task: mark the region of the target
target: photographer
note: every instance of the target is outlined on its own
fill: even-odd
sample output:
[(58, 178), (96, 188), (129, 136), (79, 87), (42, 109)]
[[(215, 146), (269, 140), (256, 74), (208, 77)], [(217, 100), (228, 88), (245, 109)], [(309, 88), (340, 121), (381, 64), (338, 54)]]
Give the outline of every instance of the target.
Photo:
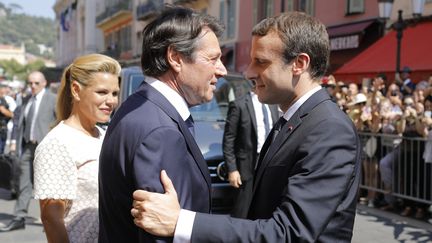
[(7, 126), (8, 121), (13, 117), (13, 113), (9, 108), (9, 106), (5, 98), (8, 86), (0, 82), (0, 154), (3, 154), (6, 143), (8, 129)]

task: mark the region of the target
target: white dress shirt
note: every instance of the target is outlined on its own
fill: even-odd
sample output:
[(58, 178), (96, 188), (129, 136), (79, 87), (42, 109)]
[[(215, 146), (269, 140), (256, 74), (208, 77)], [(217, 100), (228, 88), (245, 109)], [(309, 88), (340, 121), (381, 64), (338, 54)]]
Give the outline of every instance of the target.
[(166, 84), (163, 82), (152, 77), (147, 77), (146, 76), (145, 81), (146, 82), (158, 91), (173, 105), (176, 110), (180, 115), (185, 122), (187, 120), (190, 115), (190, 110), (189, 112), (188, 106), (184, 98), (174, 90)]
[[(257, 129), (257, 153), (260, 153), (262, 147), (266, 139), (265, 128), (264, 120), (264, 116), (262, 108), (263, 103), (262, 103), (258, 100), (258, 96), (255, 93), (251, 92), (251, 96), (256, 119)], [(269, 126), (269, 129), (271, 129), (273, 123), (270, 109), (269, 109), (268, 105), (264, 104), (266, 110), (267, 110)]]
[[(34, 113), (33, 118), (31, 124), (32, 124), (30, 129), (30, 140), (34, 140), (33, 130), (35, 122), (41, 101), (43, 96), (46, 91), (46, 89), (42, 89), (37, 95), (36, 93), (36, 100)], [(24, 111), (24, 117), (26, 117), (30, 109), (31, 104), (27, 105), (25, 110)], [(12, 144), (16, 144), (16, 140), (12, 138), (11, 142)], [(33, 102), (33, 100), (29, 100), (29, 102)], [(32, 96), (30, 99), (34, 99)]]

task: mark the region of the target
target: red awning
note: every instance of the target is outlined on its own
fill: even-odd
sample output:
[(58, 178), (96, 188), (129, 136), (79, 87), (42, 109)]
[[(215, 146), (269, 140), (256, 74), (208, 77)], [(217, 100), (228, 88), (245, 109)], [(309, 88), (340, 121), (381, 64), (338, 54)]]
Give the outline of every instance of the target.
[(349, 35), (356, 34), (361, 32), (365, 30), (368, 26), (372, 24), (375, 20), (370, 20), (368, 21), (355, 23), (353, 24), (347, 24), (339, 26), (329, 27), (327, 29), (328, 35), (329, 33), (330, 38), (335, 37)]
[[(396, 66), (396, 50), (397, 42), (395, 30), (390, 32), (361, 53), (350, 61), (345, 64), (334, 73), (340, 77), (346, 77), (347, 75), (376, 74), (380, 72), (386, 72), (390, 73), (395, 72)], [(401, 68), (405, 66), (409, 66), (413, 72), (419, 71), (421, 72), (428, 71), (432, 71), (432, 22), (427, 22), (407, 27), (404, 31), (401, 46), (401, 60), (400, 64)]]

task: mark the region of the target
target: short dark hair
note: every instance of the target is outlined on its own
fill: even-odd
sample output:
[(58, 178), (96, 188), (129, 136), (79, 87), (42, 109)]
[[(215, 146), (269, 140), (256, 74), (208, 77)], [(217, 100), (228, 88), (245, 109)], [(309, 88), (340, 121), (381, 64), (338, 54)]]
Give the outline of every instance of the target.
[(387, 77), (385, 73), (380, 73), (376, 75), (377, 78), (381, 78), (385, 81), (387, 81)]
[(144, 74), (148, 76), (157, 77), (167, 72), (170, 67), (166, 57), (167, 51), (170, 46), (189, 60), (193, 61), (193, 55), (202, 30), (206, 27), (215, 33), (218, 37), (223, 33), (224, 29), (223, 25), (214, 17), (205, 14), (199, 13), (187, 8), (175, 6), (166, 6), (158, 17), (146, 26), (143, 30), (142, 34), (143, 38), (142, 47), (141, 64)]
[(329, 37), (325, 25), (316, 19), (304, 13), (298, 12), (287, 12), (274, 17), (268, 18), (263, 20), (253, 28), (252, 35), (259, 36), (266, 36), (270, 30), (276, 31), (284, 44), (283, 60), (288, 64), (301, 53), (307, 53), (310, 57), (310, 74), (312, 78), (318, 78), (323, 76), (327, 69), (329, 62), (330, 50)]

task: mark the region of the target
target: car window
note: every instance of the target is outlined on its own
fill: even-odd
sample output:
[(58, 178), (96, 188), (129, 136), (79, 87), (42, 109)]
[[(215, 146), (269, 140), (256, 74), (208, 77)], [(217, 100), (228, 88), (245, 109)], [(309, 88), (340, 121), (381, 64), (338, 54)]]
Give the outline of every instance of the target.
[[(219, 78), (214, 93), (214, 97), (210, 102), (195, 106), (190, 108), (190, 111), (195, 121), (214, 121), (218, 122), (225, 121), (228, 109), (228, 104), (235, 99), (244, 95), (250, 90), (251, 85), (241, 76), (226, 76), (228, 77)], [(127, 73), (125, 68), (123, 77), (128, 80), (122, 80), (122, 92), (121, 103), (130, 95), (136, 91), (144, 79), (144, 75), (140, 72), (134, 72), (137, 70), (127, 71)]]
[(130, 79), (127, 86), (127, 92), (129, 95), (136, 91), (144, 79), (144, 76), (141, 74), (132, 74), (129, 79)]
[(195, 106), (190, 108), (190, 111), (195, 121), (225, 121), (228, 109), (228, 104), (236, 98), (246, 94), (250, 89), (251, 85), (247, 81), (242, 78), (235, 78), (229, 77), (229, 81), (225, 78), (219, 78), (217, 83), (213, 98), (210, 102)]

